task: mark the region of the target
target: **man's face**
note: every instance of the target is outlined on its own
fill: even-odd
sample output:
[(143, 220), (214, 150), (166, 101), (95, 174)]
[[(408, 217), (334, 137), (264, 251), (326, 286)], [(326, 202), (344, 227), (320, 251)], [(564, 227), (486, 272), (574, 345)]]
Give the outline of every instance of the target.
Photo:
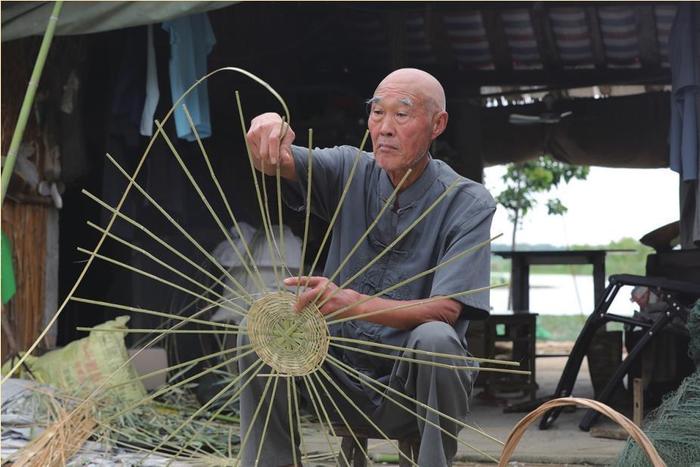
[(434, 112), (422, 96), (390, 85), (380, 85), (371, 101), (368, 125), (373, 145), (374, 156), (379, 166), (389, 173), (402, 172), (415, 165), (427, 152), (434, 137)]

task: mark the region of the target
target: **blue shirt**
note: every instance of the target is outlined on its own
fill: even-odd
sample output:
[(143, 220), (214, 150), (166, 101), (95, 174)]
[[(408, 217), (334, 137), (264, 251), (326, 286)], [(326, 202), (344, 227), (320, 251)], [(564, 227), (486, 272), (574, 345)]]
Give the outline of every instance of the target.
[[(172, 99), (175, 103), (188, 88), (207, 73), (207, 57), (216, 41), (206, 12), (163, 22), (162, 27), (170, 33), (171, 54), (169, 66)], [(209, 109), (207, 85), (206, 81), (200, 84), (183, 100), (174, 113), (176, 128), (178, 137), (191, 142), (196, 140), (190, 125), (182, 108), (182, 104), (186, 105), (201, 139), (211, 136), (211, 129)]]

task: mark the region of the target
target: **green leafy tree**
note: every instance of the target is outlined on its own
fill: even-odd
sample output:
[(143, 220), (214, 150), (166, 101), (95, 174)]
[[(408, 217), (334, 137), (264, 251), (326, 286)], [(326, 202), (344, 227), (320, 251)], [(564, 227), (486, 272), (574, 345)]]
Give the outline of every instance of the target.
[[(513, 230), (511, 247), (514, 251), (516, 244), (516, 233), (525, 217), (537, 204), (536, 195), (542, 193), (546, 193), (559, 186), (563, 181), (564, 185), (574, 179), (585, 180), (589, 173), (589, 166), (576, 166), (560, 162), (547, 155), (543, 155), (536, 159), (518, 163), (509, 164), (505, 174), (501, 177), (506, 187), (496, 198), (497, 202), (504, 206), (508, 212), (509, 219), (513, 224)], [(568, 210), (558, 198), (549, 198), (546, 203), (548, 214), (555, 215), (562, 215)]]

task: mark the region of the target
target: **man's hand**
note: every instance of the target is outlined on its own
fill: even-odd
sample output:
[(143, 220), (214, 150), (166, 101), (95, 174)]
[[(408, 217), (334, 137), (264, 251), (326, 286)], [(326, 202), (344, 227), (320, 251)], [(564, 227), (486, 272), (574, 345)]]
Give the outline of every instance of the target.
[(279, 164), (281, 177), (293, 181), (297, 178), (291, 150), (291, 145), (295, 137), (295, 133), (287, 123), (283, 122), (281, 116), (275, 113), (265, 113), (254, 118), (246, 137), (251, 152), (254, 165), (258, 170), (268, 175), (275, 175)]
[(291, 277), (284, 280), (285, 285), (307, 287), (299, 296), (295, 308), (298, 312), (311, 302), (321, 303), (338, 289), (339, 291), (319, 309), (324, 316), (343, 308), (345, 310), (336, 317), (339, 318), (352, 317), (399, 329), (412, 329), (421, 324), (432, 321), (439, 321), (454, 325), (460, 315), (463, 305), (455, 300), (442, 297), (433, 297), (429, 299), (403, 300), (398, 300), (376, 297), (370, 299), (365, 295), (350, 289), (340, 289), (326, 278), (318, 276), (302, 276), (301, 278)]
[[(302, 276), (300, 277), (291, 277), (284, 280), (285, 285), (306, 287), (306, 291), (301, 292), (295, 307), (296, 311), (300, 311), (309, 304), (314, 302), (320, 304), (333, 294), (336, 294), (320, 307), (320, 311), (324, 316), (334, 312), (342, 308), (350, 308), (365, 296), (350, 289), (339, 289), (335, 284), (324, 277), (318, 276)], [(343, 317), (347, 313), (342, 313), (339, 317)]]

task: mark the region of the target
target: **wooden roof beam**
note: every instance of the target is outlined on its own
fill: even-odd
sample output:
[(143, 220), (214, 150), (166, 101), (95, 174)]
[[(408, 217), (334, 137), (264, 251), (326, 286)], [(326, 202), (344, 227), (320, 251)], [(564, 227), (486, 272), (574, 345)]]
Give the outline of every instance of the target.
[(656, 68), (660, 67), (661, 63), (661, 58), (658, 46), (657, 39), (656, 21), (654, 15), (653, 4), (649, 5), (639, 5), (635, 7), (637, 22), (637, 30), (639, 41), (639, 50), (641, 63), (643, 67)]
[(447, 34), (447, 28), (444, 23), (443, 18), (443, 13), (437, 9), (429, 2), (425, 8), (425, 21), (426, 33), (428, 40), (437, 59), (441, 63), (449, 67), (456, 66), (456, 59), (453, 52), (450, 39)]
[(503, 71), (509, 71), (513, 69), (512, 56), (504, 29), (499, 8), (484, 8), (480, 10), (485, 31), (492, 57), (496, 70)]
[(594, 64), (597, 70), (602, 70), (606, 69), (606, 63), (605, 48), (596, 6), (585, 6), (585, 12), (588, 25)]
[(543, 67), (547, 71), (554, 71), (562, 69), (561, 62), (553, 31), (549, 19), (547, 6), (537, 1), (529, 11), (534, 34), (536, 39)]

